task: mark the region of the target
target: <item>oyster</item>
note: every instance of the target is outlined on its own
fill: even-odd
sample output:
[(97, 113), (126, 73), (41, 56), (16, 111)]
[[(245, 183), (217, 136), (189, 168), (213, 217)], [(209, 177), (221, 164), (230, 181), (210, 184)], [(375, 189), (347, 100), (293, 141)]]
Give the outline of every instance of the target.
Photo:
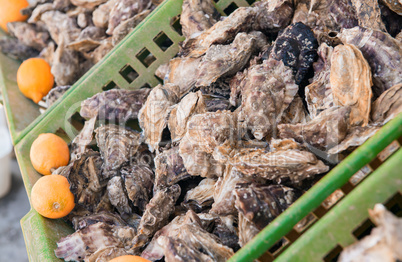
[(72, 161), (69, 168), (65, 173), (70, 185), (70, 190), (74, 195), (75, 199), (75, 203), (84, 207), (90, 211), (94, 210), (98, 204), (99, 200), (104, 193), (104, 189), (106, 185), (106, 183), (101, 174), (102, 160), (99, 153), (93, 151), (89, 151), (80, 156), (80, 158)]
[(76, 231), (84, 228), (97, 223), (100, 222), (113, 226), (127, 226), (127, 224), (123, 219), (122, 221), (121, 217), (116, 214), (103, 211), (102, 212), (89, 215), (89, 216), (78, 217), (74, 217), (72, 221), (74, 228)]
[(146, 206), (146, 208), (142, 217), (138, 228), (138, 232), (133, 241), (131, 250), (138, 253), (143, 246), (147, 244), (149, 240), (154, 234), (156, 232), (168, 223), (168, 219), (170, 215), (174, 212), (174, 206), (181, 192), (180, 186), (176, 185), (172, 186), (164, 189), (157, 192)]
[(361, 127), (359, 126), (353, 127), (349, 130), (348, 131), (345, 137), (339, 144), (328, 150), (329, 155), (330, 154), (337, 154), (346, 150), (352, 147), (353, 148), (359, 146), (364, 143), (367, 139), (374, 135), (381, 127), (382, 126), (376, 125), (366, 125), (368, 126)]
[(64, 44), (62, 39), (61, 42), (58, 46), (53, 56), (51, 71), (54, 77), (56, 85), (61, 86), (72, 85), (83, 73), (80, 68), (80, 62), (78, 54), (76, 51), (69, 50)]
[(265, 179), (274, 180), (277, 182), (288, 179), (294, 183), (298, 183), (303, 180), (328, 171), (330, 169), (323, 162), (317, 159), (315, 155), (307, 151), (299, 149), (280, 149), (270, 152), (263, 149), (245, 148), (241, 149), (233, 150), (228, 157), (227, 162), (244, 175), (248, 177), (260, 177)]
[(128, 227), (113, 226), (100, 222), (77, 231), (69, 236), (60, 239), (57, 243), (57, 248), (54, 252), (58, 258), (62, 258), (67, 261), (81, 261), (97, 251), (109, 247), (123, 248), (129, 245), (130, 240), (135, 236), (135, 229)]
[(112, 259), (120, 256), (129, 255), (129, 254), (126, 249), (122, 248), (111, 247), (108, 247), (101, 249), (92, 254), (84, 260), (86, 261), (84, 262), (108, 262)]
[(212, 26), (216, 23), (219, 18), (219, 14), (210, 0), (185, 0), (183, 2), (182, 11), (180, 19), (180, 23), (182, 26), (182, 30), (184, 37), (189, 38), (193, 38)]
[(372, 121), (378, 123), (384, 124), (402, 112), (402, 83), (394, 86), (389, 89), (383, 93), (382, 93), (380, 97), (376, 99), (372, 105), (371, 116)]
[(373, 92), (376, 97), (393, 86), (402, 82), (402, 67), (399, 65), (402, 58), (402, 48), (400, 43), (388, 34), (377, 30), (373, 30), (360, 27), (355, 27), (351, 29), (343, 29), (339, 37), (344, 44), (352, 44), (359, 48), (365, 58), (370, 66), (373, 78)]
[(305, 124), (297, 124), (293, 125), (289, 124), (280, 124), (278, 127), (279, 137), (283, 139), (286, 138), (292, 138), (301, 143), (306, 143), (321, 150), (326, 150), (338, 144), (343, 140), (346, 135), (349, 125), (349, 121), (350, 107), (332, 107), (322, 112), (315, 118)]
[(164, 86), (159, 85), (152, 89), (145, 103), (139, 112), (138, 116), (139, 122), (145, 137), (145, 141), (149, 146), (152, 153), (158, 146), (162, 138), (162, 134), (167, 124), (167, 118), (171, 109), (170, 107), (175, 104), (179, 101), (179, 88), (172, 84), (168, 84)]
[(49, 33), (45, 30), (36, 25), (28, 24), (24, 22), (14, 22), (10, 23), (7, 23), (7, 27), (11, 35), (17, 38), (20, 43), (33, 48), (37, 50), (41, 50), (47, 46), (50, 39)]
[(125, 191), (128, 197), (131, 201), (133, 205), (139, 209), (140, 211), (144, 211), (147, 204), (152, 195), (152, 192), (154, 177), (155, 176), (153, 172), (148, 166), (144, 165), (131, 165), (121, 168), (120, 172), (123, 178), (125, 186)]
[(222, 44), (230, 42), (234, 39), (238, 32), (243, 32), (250, 31), (258, 9), (254, 8), (240, 7), (230, 14), (227, 18), (222, 21), (217, 22), (214, 26), (206, 30), (198, 36), (194, 38), (188, 39), (184, 43), (183, 47), (181, 51), (181, 55), (189, 57), (196, 58), (201, 56), (206, 53), (210, 46), (214, 44)]
[(97, 118), (101, 120), (116, 120), (120, 123), (126, 122), (130, 119), (134, 119), (138, 117), (138, 112), (144, 104), (151, 90), (147, 88), (136, 90), (130, 90), (114, 89), (99, 93), (83, 101), (81, 105), (80, 115), (85, 118)]
[(402, 236), (402, 220), (390, 212), (381, 204), (376, 204), (373, 210), (369, 210), (369, 214), (371, 218), (377, 226), (376, 228), (372, 229), (371, 233), (358, 242), (347, 247), (342, 252), (338, 261), (343, 262), (366, 261), (388, 261), (392, 262), (402, 259), (402, 253), (400, 249)]
[(190, 177), (190, 175), (186, 170), (184, 166), (182, 157), (179, 154), (179, 147), (173, 147), (172, 149), (166, 150), (159, 154), (155, 158), (155, 166), (156, 172), (155, 170), (154, 192), (156, 192), (174, 184), (180, 181)]
[(96, 7), (108, 1), (109, 0), (69, 0), (73, 5), (82, 7), (86, 9), (92, 10)]
[(165, 255), (165, 262), (173, 262), (200, 261), (211, 262), (215, 261), (212, 258), (198, 250), (191, 247), (191, 246), (187, 245), (185, 240), (176, 239), (169, 237), (161, 236), (158, 240), (158, 244), (163, 248), (163, 252)]
[(260, 232), (261, 231), (242, 214), (244, 213), (239, 212), (239, 223), (238, 221), (239, 227), (239, 245), (242, 247), (248, 243), (252, 238)]
[(305, 91), (306, 100), (309, 112), (312, 119), (313, 119), (323, 111), (333, 106), (334, 104), (331, 86), (330, 83), (331, 59), (333, 51), (333, 47), (328, 46), (326, 43), (322, 43), (318, 49), (318, 53), (319, 59), (313, 64), (314, 70), (314, 76), (310, 85), (306, 86)]
[(20, 43), (17, 39), (13, 38), (3, 37), (1, 38), (0, 39), (0, 51), (15, 59), (24, 60), (34, 57), (38, 57), (39, 53), (36, 49), (33, 48)]
[(61, 97), (68, 91), (71, 86), (57, 86), (49, 91), (49, 92), (44, 99), (45, 99), (47, 107), (49, 108), (51, 106)]
[(72, 42), (67, 45), (68, 48), (73, 50), (78, 51), (83, 53), (92, 51), (99, 46), (100, 46), (101, 42), (106, 36), (104, 30), (104, 29), (97, 27), (93, 26), (89, 26), (82, 30), (80, 34), (75, 41)]
[(186, 132), (187, 123), (190, 117), (195, 114), (205, 113), (205, 105), (203, 97), (200, 90), (195, 93), (191, 92), (181, 99), (181, 100), (176, 106), (175, 104), (173, 108), (170, 112), (168, 122), (168, 126), (171, 136), (173, 142), (180, 140), (184, 136)]
[(235, 205), (235, 197), (234, 192), (236, 185), (240, 183), (245, 183), (249, 181), (240, 172), (228, 165), (225, 170), (223, 177), (220, 177), (215, 185), (214, 195), (213, 193), (214, 202), (210, 211), (210, 213), (219, 215), (223, 216), (230, 215), (235, 215), (237, 211), (236, 212)]
[(71, 144), (70, 155), (71, 153), (71, 158), (72, 160), (77, 159), (79, 159), (81, 155), (85, 153), (87, 150), (88, 145), (92, 142), (93, 138), (93, 132), (95, 127), (96, 119), (97, 118), (93, 118), (85, 122), (85, 124), (83, 128), (80, 132), (73, 140)]
[(317, 53), (318, 43), (313, 33), (310, 28), (301, 22), (299, 22), (290, 25), (281, 32), (275, 42), (270, 56), (275, 59), (283, 61), (284, 64), (292, 69), (295, 76), (295, 82), (298, 86), (304, 81), (313, 63), (317, 57)]
[(151, 10), (147, 9), (137, 14), (131, 18), (125, 21), (120, 23), (113, 31), (112, 39), (112, 43), (114, 46), (116, 45), (127, 35), (140, 23), (151, 13)]
[(371, 107), (372, 92), (371, 88), (372, 84), (370, 67), (360, 51), (355, 46), (346, 44), (336, 46), (332, 54), (331, 60), (330, 83), (334, 101), (334, 105), (345, 106), (351, 107), (350, 115), (349, 118), (351, 125), (360, 125), (364, 126), (368, 124)]
[[(402, 28), (402, 16), (399, 15), (395, 13), (385, 5), (384, 5), (380, 3), (381, 17), (385, 25), (387, 31), (392, 37), (396, 38), (396, 35), (401, 32)], [(401, 5), (401, 15), (402, 13), (402, 3)]]
[(132, 213), (132, 209), (129, 202), (128, 198), (124, 190), (124, 186), (122, 177), (118, 176), (114, 176), (116, 177), (113, 177), (108, 181), (107, 188), (108, 195), (111, 203), (118, 211), (121, 215), (125, 215), (130, 214)]
[(201, 181), (198, 186), (188, 191), (187, 192), (184, 198), (183, 204), (193, 210), (198, 211), (202, 211), (205, 207), (210, 207), (214, 200), (214, 188), (216, 182), (214, 179), (206, 178)]
[(92, 18), (93, 24), (97, 27), (107, 29), (109, 23), (109, 19), (110, 13), (117, 0), (110, 0), (105, 3), (100, 5), (94, 10), (92, 14)]
[(381, 18), (381, 13), (378, 1), (372, 0), (363, 0), (365, 1), (357, 0), (351, 0), (352, 3), (356, 11), (356, 14), (358, 18), (359, 24), (360, 27), (369, 28), (375, 30), (386, 31), (386, 29), (384, 24)]
[(289, 105), (289, 106), (284, 112), (282, 116), (282, 121), (281, 119), (280, 123), (287, 124), (297, 124), (299, 123), (304, 124), (310, 121), (310, 117), (307, 111), (304, 106), (302, 99), (297, 95), (296, 95), (293, 100)]
[(77, 25), (75, 19), (71, 18), (66, 14), (59, 11), (52, 10), (46, 12), (41, 15), (41, 19), (45, 24), (50, 34), (51, 38), (55, 41), (57, 45), (67, 45), (77, 39), (81, 32)]
[(257, 228), (261, 230), (286, 209), (296, 200), (295, 191), (291, 188), (279, 185), (269, 185), (269, 186), (254, 184), (238, 184), (237, 188), (233, 191), (236, 199), (235, 203), (236, 207), (244, 216), (244, 218), (253, 223)]
[(121, 1), (116, 1), (113, 7), (110, 12), (109, 17), (108, 30), (107, 28), (106, 34), (113, 35), (115, 29), (118, 25), (146, 9), (150, 8), (152, 4), (149, 0), (119, 0)]
[(294, 10), (293, 6), (293, 2), (289, 0), (279, 0), (269, 1), (265, 0), (256, 2), (254, 6), (258, 9), (255, 19), (254, 29), (262, 31), (266, 33), (275, 33), (286, 27), (290, 22), (292, 18)]
[(275, 131), (277, 122), (280, 122), (283, 113), (292, 101), (297, 92), (298, 88), (294, 81), (291, 69), (285, 66), (282, 61), (278, 61), (273, 59), (264, 60), (262, 65), (256, 65), (248, 69), (243, 80), (241, 82), (239, 87), (241, 91), (242, 99), (240, 110), (238, 114), (238, 122), (242, 132), (250, 131), (256, 139), (260, 140), (267, 136), (272, 136)]
[(234, 218), (233, 216), (227, 216), (225, 217), (221, 216), (215, 219), (214, 227), (212, 233), (213, 234), (215, 235), (221, 240), (222, 244), (230, 248), (234, 251), (236, 252), (240, 247), (238, 241), (239, 243), (239, 237), (238, 237), (234, 223), (235, 223)]
[(394, 12), (396, 13), (400, 16), (402, 16), (402, 3), (398, 0), (382, 0), (381, 3), (383, 3)]
[(108, 124), (110, 125), (101, 126), (95, 130), (96, 136), (96, 140), (100, 150), (104, 162), (102, 166), (103, 176), (108, 177), (115, 175), (125, 162), (127, 162), (131, 156), (135, 154), (140, 144), (141, 144), (140, 133), (132, 131), (116, 125)]

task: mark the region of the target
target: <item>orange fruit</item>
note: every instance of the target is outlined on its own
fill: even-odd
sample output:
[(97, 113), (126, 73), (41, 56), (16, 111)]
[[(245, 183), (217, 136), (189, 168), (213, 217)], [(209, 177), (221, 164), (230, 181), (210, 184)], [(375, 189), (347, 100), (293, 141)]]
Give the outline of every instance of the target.
[(29, 6), (29, 4), (27, 0), (0, 0), (0, 27), (6, 32), (8, 32), (7, 25), (8, 22), (26, 21), (25, 20), (29, 17), (25, 15), (25, 16), (20, 13), (21, 9), (23, 9)]
[(39, 58), (30, 58), (23, 62), (20, 66), (17, 72), (17, 83), (20, 90), (25, 96), (31, 99), (37, 104), (43, 97), (47, 95), (52, 88), (54, 84), (54, 77), (51, 72), (51, 68), (49, 64), (43, 59)]
[(30, 150), (30, 156), (31, 162), (36, 171), (43, 175), (51, 175), (54, 170), (62, 166), (68, 165), (70, 157), (69, 149), (67, 143), (63, 139), (56, 135), (50, 133), (46, 133), (38, 136), (33, 143)]
[(31, 192), (31, 200), (33, 208), (40, 214), (45, 217), (53, 219), (61, 218), (69, 214), (73, 209), (75, 205), (74, 200), (74, 196), (71, 192), (69, 183), (66, 177), (60, 175), (52, 175), (41, 177), (34, 185)]
[(150, 261), (146, 259), (139, 256), (129, 255), (125, 255), (123, 256), (117, 257), (109, 261), (110, 262), (150, 262)]

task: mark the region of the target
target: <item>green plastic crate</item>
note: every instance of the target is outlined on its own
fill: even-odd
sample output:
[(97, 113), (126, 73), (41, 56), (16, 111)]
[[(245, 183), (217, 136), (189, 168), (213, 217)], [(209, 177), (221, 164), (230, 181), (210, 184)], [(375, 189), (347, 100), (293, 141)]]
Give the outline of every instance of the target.
[[(281, 261), (321, 261), (326, 260), (343, 246), (356, 240), (351, 235), (355, 228), (359, 228), (368, 216), (367, 209), (373, 207), (376, 202), (386, 202), (398, 192), (402, 192), (402, 186), (398, 163), (401, 159), (402, 150), (395, 153), (382, 164), (377, 156), (383, 149), (402, 136), (402, 113), (385, 126), (374, 136), (356, 150), (308, 191), (288, 209), (269, 225), (249, 243), (235, 254), (230, 261), (252, 261), (258, 258), (263, 261), (269, 261), (276, 258)], [(129, 89), (136, 89), (145, 85), (154, 86), (160, 82), (153, 74), (160, 64), (165, 63), (178, 52), (178, 43), (184, 39), (181, 35), (178, 20), (181, 10), (182, 0), (170, 0), (163, 3), (109, 54), (74, 85), (66, 94), (61, 102), (54, 106), (30, 125), (29, 130), (17, 144), (15, 149), (29, 199), (33, 184), (41, 177), (30, 164), (29, 151), (32, 143), (40, 133), (68, 133), (65, 137), (67, 141), (78, 133), (76, 122), (80, 118), (78, 113), (81, 101), (95, 94), (114, 87)], [(59, 238), (72, 232), (71, 228), (61, 220), (51, 220), (42, 217), (32, 209), (21, 221), (27, 249), (30, 261), (61, 261), (54, 256), (54, 249)], [(240, 0), (222, 0), (216, 3), (219, 11), (228, 13), (240, 6), (247, 6), (249, 2)], [(349, 181), (351, 176), (370, 163), (371, 169), (377, 169), (354, 188)], [(347, 195), (331, 209), (325, 210), (321, 204), (336, 189), (340, 189)], [(308, 214), (314, 214), (316, 223), (299, 232), (293, 227)], [(150, 52), (155, 58), (151, 65), (144, 65), (144, 59)], [(284, 238), (287, 244), (280, 249), (273, 249), (276, 243)], [(160, 46), (168, 37), (172, 45), (163, 51)], [(345, 214), (352, 210), (353, 215)], [(371, 190), (374, 185), (376, 194)]]

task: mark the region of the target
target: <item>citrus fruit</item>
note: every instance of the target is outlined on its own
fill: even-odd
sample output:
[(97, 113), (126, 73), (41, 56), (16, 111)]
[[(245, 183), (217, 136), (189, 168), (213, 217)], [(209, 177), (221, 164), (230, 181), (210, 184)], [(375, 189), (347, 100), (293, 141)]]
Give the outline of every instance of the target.
[(110, 262), (150, 262), (150, 261), (139, 256), (129, 255), (125, 255), (123, 256), (117, 257), (109, 261)]
[(34, 185), (31, 192), (31, 200), (33, 208), (40, 214), (45, 217), (53, 219), (61, 218), (69, 214), (73, 209), (75, 205), (74, 200), (74, 196), (71, 192), (69, 183), (66, 177), (59, 175), (54, 174), (54, 175), (45, 176), (40, 178)]
[(47, 95), (52, 88), (54, 84), (54, 78), (51, 72), (51, 68), (49, 64), (43, 59), (39, 58), (30, 58), (23, 62), (20, 66), (17, 72), (17, 80), (18, 86), (21, 92), (27, 97), (31, 99), (37, 104), (43, 97)]
[(38, 136), (33, 143), (30, 150), (30, 156), (31, 162), (36, 171), (43, 175), (51, 175), (54, 170), (62, 166), (68, 165), (70, 156), (69, 149), (67, 143), (63, 139), (56, 135), (50, 133), (46, 133)]
[(0, 27), (6, 32), (8, 32), (7, 25), (8, 22), (24, 21), (29, 17), (25, 15), (25, 16), (20, 13), (21, 9), (23, 9), (29, 6), (29, 4), (27, 0), (0, 0)]

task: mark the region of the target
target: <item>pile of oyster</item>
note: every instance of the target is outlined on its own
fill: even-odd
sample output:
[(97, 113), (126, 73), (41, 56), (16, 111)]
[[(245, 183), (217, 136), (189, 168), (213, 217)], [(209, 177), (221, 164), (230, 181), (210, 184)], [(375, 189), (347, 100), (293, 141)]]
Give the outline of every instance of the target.
[(26, 22), (16, 22), (8, 23), (9, 34), (13, 37), (4, 37), (0, 39), (0, 51), (13, 57), (22, 60), (34, 57), (40, 57), (46, 60), (51, 67), (51, 71), (55, 78), (56, 88), (52, 90), (46, 99), (48, 107), (95, 64), (99, 61), (134, 28), (159, 4), (159, 0), (29, 0), (30, 5), (22, 10), (22, 14), (30, 16)]
[[(68, 177), (77, 207), (66, 219), (72, 223), (76, 232), (59, 240), (55, 255), (68, 261), (106, 261), (122, 254), (136, 254), (153, 261), (225, 261), (252, 238), (341, 160), (402, 110), (402, 58), (400, 3), (396, 1), (361, 1), (355, 0), (317, 1), (263, 0), (250, 7), (240, 7), (227, 17), (220, 17), (209, 0), (184, 0), (181, 18), (182, 31), (186, 38), (178, 55), (156, 72), (165, 83), (152, 89), (126, 90), (115, 89), (100, 93), (82, 102), (80, 115), (87, 120), (83, 129), (71, 144), (71, 163), (55, 172)], [(138, 120), (141, 133), (129, 127)]]

